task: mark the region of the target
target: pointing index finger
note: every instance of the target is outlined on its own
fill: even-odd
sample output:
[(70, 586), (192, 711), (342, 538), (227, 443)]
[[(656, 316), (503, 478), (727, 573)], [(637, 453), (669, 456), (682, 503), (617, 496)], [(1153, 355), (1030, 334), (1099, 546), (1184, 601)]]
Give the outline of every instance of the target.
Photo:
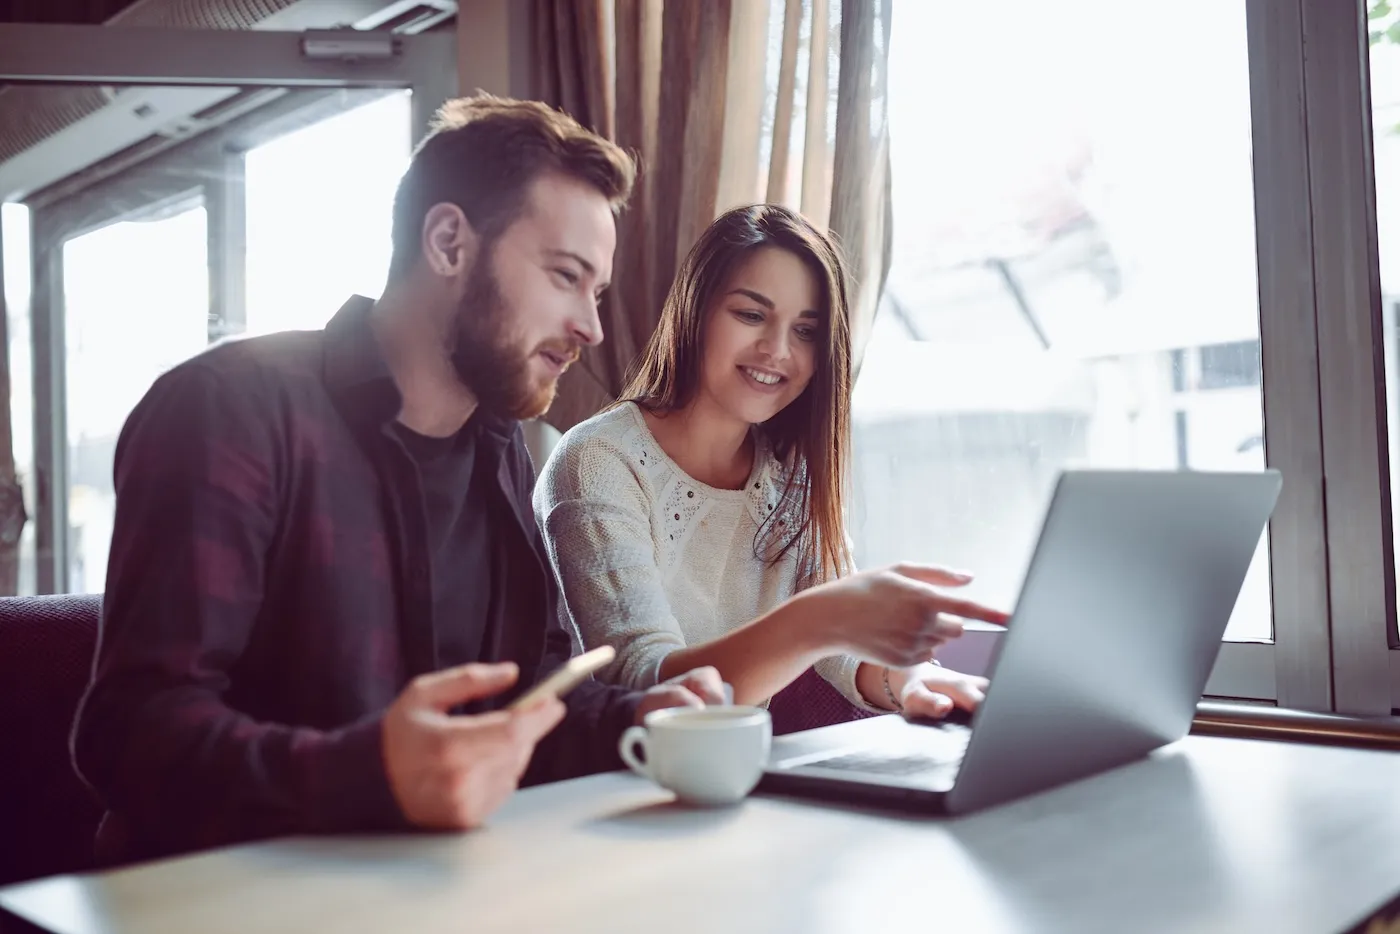
[(931, 588), (926, 593), (926, 598), (936, 612), (948, 614), (966, 620), (975, 620), (1005, 627), (1009, 624), (1010, 614), (1005, 611), (993, 608), (974, 601), (950, 597)]
[(972, 574), (931, 565), (903, 563), (894, 567), (895, 572), (901, 575), (933, 586), (948, 587), (958, 587), (965, 586), (973, 581)]

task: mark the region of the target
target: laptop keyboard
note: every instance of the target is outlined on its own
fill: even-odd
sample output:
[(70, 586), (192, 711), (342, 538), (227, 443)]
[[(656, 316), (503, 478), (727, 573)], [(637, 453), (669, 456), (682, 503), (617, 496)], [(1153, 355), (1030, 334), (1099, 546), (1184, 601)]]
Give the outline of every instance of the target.
[(939, 732), (948, 741), (938, 743), (917, 753), (897, 753), (874, 750), (859, 750), (840, 753), (831, 757), (804, 762), (804, 766), (905, 778), (927, 776), (955, 771), (962, 759), (971, 735), (968, 729), (944, 729)]

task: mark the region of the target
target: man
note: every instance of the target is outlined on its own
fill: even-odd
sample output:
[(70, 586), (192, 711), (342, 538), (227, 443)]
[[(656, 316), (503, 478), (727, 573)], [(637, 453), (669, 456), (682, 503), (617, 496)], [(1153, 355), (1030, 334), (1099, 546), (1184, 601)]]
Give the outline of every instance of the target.
[(130, 415), (116, 449), (117, 505), (99, 650), (73, 739), (78, 767), (107, 803), (97, 851), (105, 861), (147, 858), (268, 835), (418, 827), (467, 828), (480, 824), (517, 786), (616, 767), (619, 733), (652, 708), (719, 700), (722, 687), (713, 669), (700, 670), (642, 696), (594, 683), (521, 712), (506, 703), (567, 658), (571, 640), (556, 621), (556, 594), (530, 507), (534, 473), (516, 420), (542, 415), (579, 348), (603, 340), (596, 305), (612, 270), (616, 214), (629, 195), (635, 169), (625, 153), (543, 105), (480, 97), (450, 102), (413, 159), (395, 198), (390, 279), (378, 303), (356, 296), (321, 331), (280, 334), (219, 345), (163, 375)]

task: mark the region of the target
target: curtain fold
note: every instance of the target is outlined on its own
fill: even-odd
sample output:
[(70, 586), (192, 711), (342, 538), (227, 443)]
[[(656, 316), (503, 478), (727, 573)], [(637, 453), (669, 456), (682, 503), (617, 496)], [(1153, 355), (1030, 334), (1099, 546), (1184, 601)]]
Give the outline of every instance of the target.
[(655, 325), (675, 271), (696, 238), (719, 213), (742, 204), (766, 200), (796, 208), (839, 241), (849, 261), (853, 287), (851, 310), (857, 365), (871, 329), (890, 261), (891, 207), (886, 91), (892, 0), (532, 0), (532, 96), (560, 108), (635, 154), (642, 169), (630, 208), (620, 220), (613, 283), (599, 309), (607, 339), (567, 372), (547, 421), (562, 431), (591, 416), (615, 397)]
[(842, 0), (840, 76), (837, 89), (835, 140), (829, 201), (831, 233), (840, 241), (847, 257), (853, 286), (852, 309), (853, 370), (857, 375), (889, 269), (892, 216), (886, 95), (889, 37), (888, 0)]

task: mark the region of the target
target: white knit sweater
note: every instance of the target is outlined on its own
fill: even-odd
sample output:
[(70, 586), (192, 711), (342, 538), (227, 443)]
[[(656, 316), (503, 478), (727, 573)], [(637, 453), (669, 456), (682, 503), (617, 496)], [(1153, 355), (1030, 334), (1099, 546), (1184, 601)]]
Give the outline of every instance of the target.
[[(617, 650), (616, 662), (599, 674), (602, 680), (641, 689), (656, 684), (663, 659), (672, 651), (718, 638), (776, 607), (800, 589), (799, 565), (792, 552), (771, 566), (754, 554), (755, 536), (769, 511), (778, 507), (785, 470), (760, 438), (751, 475), (742, 490), (722, 490), (694, 481), (660, 449), (636, 405), (628, 402), (576, 426), (564, 436), (544, 468), (534, 493), (535, 511), (563, 594), (561, 613), (566, 628), (574, 631), (585, 648), (608, 644)], [(855, 685), (857, 659), (839, 655), (818, 662), (817, 671), (853, 703), (868, 710)]]

